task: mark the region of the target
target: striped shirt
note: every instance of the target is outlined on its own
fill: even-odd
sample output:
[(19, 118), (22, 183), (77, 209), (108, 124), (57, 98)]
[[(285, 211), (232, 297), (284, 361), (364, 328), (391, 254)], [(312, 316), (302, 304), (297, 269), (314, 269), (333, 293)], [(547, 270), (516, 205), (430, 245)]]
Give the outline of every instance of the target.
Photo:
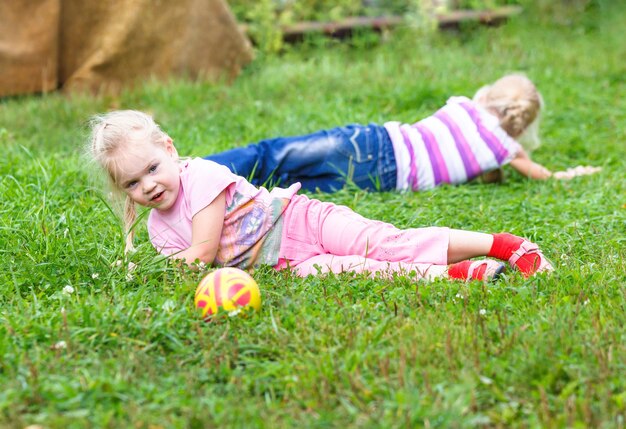
[(411, 125), (394, 122), (389, 122), (384, 125), (391, 139), (397, 165), (397, 189), (419, 191), (431, 189), (443, 183), (457, 184), (464, 183), (510, 162), (521, 149), (520, 144), (512, 138), (499, 126), (499, 119), (466, 97), (453, 97), (448, 100), (446, 105), (431, 116)]

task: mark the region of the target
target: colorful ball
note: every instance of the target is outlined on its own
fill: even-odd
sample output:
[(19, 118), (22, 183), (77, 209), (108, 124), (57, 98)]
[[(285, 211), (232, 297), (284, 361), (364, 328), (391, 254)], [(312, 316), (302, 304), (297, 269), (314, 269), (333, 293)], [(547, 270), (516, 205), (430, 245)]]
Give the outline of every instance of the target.
[(197, 287), (194, 300), (195, 306), (201, 310), (202, 317), (208, 320), (214, 315), (220, 312), (224, 312), (229, 313), (252, 309), (259, 310), (261, 306), (261, 299), (260, 290), (255, 280), (246, 272), (236, 268), (228, 267), (218, 269), (210, 273), (203, 278)]

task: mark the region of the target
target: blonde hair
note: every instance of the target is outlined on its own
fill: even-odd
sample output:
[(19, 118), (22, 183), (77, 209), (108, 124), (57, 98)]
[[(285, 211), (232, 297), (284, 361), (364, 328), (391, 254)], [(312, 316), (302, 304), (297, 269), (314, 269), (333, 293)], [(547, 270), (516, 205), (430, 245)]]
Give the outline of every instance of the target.
[(543, 98), (534, 85), (527, 77), (521, 74), (510, 74), (499, 79), (491, 85), (484, 86), (476, 92), (473, 99), (499, 118), (501, 127), (512, 137), (516, 139), (527, 151), (531, 151), (539, 147), (540, 143), (538, 128), (541, 110), (544, 106)]
[[(117, 162), (125, 149), (130, 145), (148, 141), (156, 146), (165, 145), (170, 137), (162, 131), (151, 116), (142, 112), (131, 110), (119, 110), (95, 116), (90, 120), (91, 130), (91, 135), (86, 148), (86, 155), (97, 163), (107, 174), (111, 184), (120, 196), (122, 190), (117, 182)], [(124, 202), (123, 219), (126, 235), (125, 253), (133, 250), (134, 226), (137, 219), (137, 213), (135, 204), (130, 197), (126, 196)]]

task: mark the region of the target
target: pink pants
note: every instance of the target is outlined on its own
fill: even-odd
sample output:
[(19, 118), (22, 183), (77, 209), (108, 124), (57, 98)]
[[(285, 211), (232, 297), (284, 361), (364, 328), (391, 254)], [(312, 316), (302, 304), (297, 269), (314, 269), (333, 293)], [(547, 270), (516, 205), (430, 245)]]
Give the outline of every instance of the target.
[(365, 218), (346, 207), (310, 199), (304, 195), (295, 195), (285, 211), (279, 263), (276, 268), (282, 269), (288, 266), (301, 276), (311, 274), (330, 272), (339, 273), (345, 271), (379, 273), (389, 276), (394, 273), (407, 274), (413, 271), (420, 279), (432, 265), (446, 265), (449, 239), (449, 229), (436, 227), (423, 228), (399, 229), (390, 224)]

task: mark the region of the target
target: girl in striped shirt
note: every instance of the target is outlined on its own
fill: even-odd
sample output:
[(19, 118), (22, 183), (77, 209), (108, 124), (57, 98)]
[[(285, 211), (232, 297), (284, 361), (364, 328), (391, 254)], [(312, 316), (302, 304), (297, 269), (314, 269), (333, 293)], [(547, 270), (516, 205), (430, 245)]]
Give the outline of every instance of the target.
[(355, 124), (300, 136), (267, 139), (257, 143), (206, 157), (223, 165), (257, 185), (270, 184), (290, 185), (299, 181), (304, 189), (330, 192), (341, 189), (348, 180), (363, 189), (383, 191), (423, 191), (445, 184), (461, 184), (482, 176), (488, 181), (501, 181), (501, 167), (508, 164), (524, 176), (533, 179), (569, 179), (575, 176), (594, 173), (600, 168), (581, 166), (554, 173), (531, 160), (528, 153), (539, 146), (538, 124), (543, 101), (534, 84), (522, 74), (510, 74), (479, 90), (472, 100), (465, 97), (453, 97), (433, 115), (412, 124), (388, 122), (381, 126), (373, 123), (366, 126)]

